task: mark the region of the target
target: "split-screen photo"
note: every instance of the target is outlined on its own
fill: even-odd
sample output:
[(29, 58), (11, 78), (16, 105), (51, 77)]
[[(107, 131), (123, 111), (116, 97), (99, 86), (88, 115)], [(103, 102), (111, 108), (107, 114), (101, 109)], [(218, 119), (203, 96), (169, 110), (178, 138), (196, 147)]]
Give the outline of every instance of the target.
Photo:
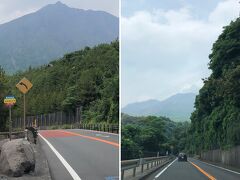
[(0, 180), (193, 180), (240, 180), (240, 3), (236, 0), (214, 0), (210, 1), (180, 0), (62, 0), (42, 0), (38, 1), (28, 0), (1, 0), (0, 5)]

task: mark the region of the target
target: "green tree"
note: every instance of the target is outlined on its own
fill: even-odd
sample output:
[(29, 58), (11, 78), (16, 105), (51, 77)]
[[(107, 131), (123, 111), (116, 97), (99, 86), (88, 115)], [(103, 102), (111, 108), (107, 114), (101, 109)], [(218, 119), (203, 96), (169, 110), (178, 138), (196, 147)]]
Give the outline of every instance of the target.
[(222, 149), (231, 147), (240, 144), (240, 69), (240, 20), (239, 18), (235, 21), (230, 23), (230, 25), (225, 27), (223, 33), (219, 36), (217, 41), (213, 45), (212, 52), (209, 56), (210, 60), (209, 67), (212, 71), (210, 77), (204, 80), (204, 85), (196, 99), (195, 105), (196, 109), (191, 116), (191, 126), (189, 132), (190, 136), (189, 137), (189, 147), (194, 153), (198, 153), (203, 150), (216, 149), (220, 148)]
[(7, 113), (6, 108), (5, 108), (3, 103), (4, 101), (4, 97), (5, 97), (7, 92), (7, 88), (6, 84), (7, 80), (6, 77), (5, 72), (1, 66), (0, 67), (0, 132), (2, 131), (6, 131), (7, 119)]

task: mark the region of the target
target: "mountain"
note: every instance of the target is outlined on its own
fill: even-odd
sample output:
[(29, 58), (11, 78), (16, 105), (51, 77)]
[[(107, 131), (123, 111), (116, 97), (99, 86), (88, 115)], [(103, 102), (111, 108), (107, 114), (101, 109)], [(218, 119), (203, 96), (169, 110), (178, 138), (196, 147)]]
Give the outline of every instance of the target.
[(194, 103), (196, 95), (197, 94), (191, 93), (187, 93), (183, 94), (177, 94), (170, 97), (165, 100), (161, 101), (155, 100), (151, 100), (140, 102), (130, 104), (122, 108), (122, 112), (133, 116), (144, 116), (148, 115), (163, 116), (169, 117), (171, 119), (175, 121), (182, 121), (189, 120), (191, 114), (194, 110)]
[(0, 65), (8, 72), (15, 72), (19, 70), (24, 70), (31, 66), (35, 67), (41, 65), (46, 64), (55, 59), (61, 58), (64, 54), (84, 48), (86, 46), (93, 46), (102, 43), (108, 43), (118, 38), (119, 34), (119, 21), (117, 17), (102, 11), (84, 10), (69, 7), (58, 1), (56, 4), (50, 4), (35, 12), (24, 16), (4, 24), (0, 24)]

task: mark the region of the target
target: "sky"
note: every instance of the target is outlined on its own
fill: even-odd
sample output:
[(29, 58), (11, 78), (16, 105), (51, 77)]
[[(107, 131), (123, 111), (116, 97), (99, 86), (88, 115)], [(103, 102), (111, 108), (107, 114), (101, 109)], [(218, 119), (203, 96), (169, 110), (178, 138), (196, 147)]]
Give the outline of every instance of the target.
[[(58, 0), (0, 0), (0, 24), (4, 23), (30, 13), (34, 12), (39, 9), (49, 4), (53, 4), (57, 2)], [(116, 16), (119, 16), (119, 0), (60, 0), (63, 3), (71, 7), (82, 9), (86, 9), (97, 10), (105, 11)]]
[(240, 9), (239, 0), (204, 0), (200, 1), (194, 0), (124, 0), (122, 1), (121, 38), (121, 67), (122, 71), (121, 76), (121, 106), (123, 107), (130, 103), (143, 101), (151, 99), (163, 100), (177, 93), (186, 93), (190, 92), (197, 93), (202, 86), (202, 78), (208, 77), (211, 72), (208, 68), (209, 59), (208, 57), (211, 52), (212, 44), (215, 42), (225, 26), (238, 17)]

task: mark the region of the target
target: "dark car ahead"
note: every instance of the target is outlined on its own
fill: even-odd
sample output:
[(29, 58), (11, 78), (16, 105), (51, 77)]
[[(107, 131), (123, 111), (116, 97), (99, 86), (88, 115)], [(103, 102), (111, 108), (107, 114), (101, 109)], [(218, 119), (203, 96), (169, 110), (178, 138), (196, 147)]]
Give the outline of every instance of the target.
[(179, 153), (178, 157), (178, 161), (187, 161), (187, 155), (184, 153)]

